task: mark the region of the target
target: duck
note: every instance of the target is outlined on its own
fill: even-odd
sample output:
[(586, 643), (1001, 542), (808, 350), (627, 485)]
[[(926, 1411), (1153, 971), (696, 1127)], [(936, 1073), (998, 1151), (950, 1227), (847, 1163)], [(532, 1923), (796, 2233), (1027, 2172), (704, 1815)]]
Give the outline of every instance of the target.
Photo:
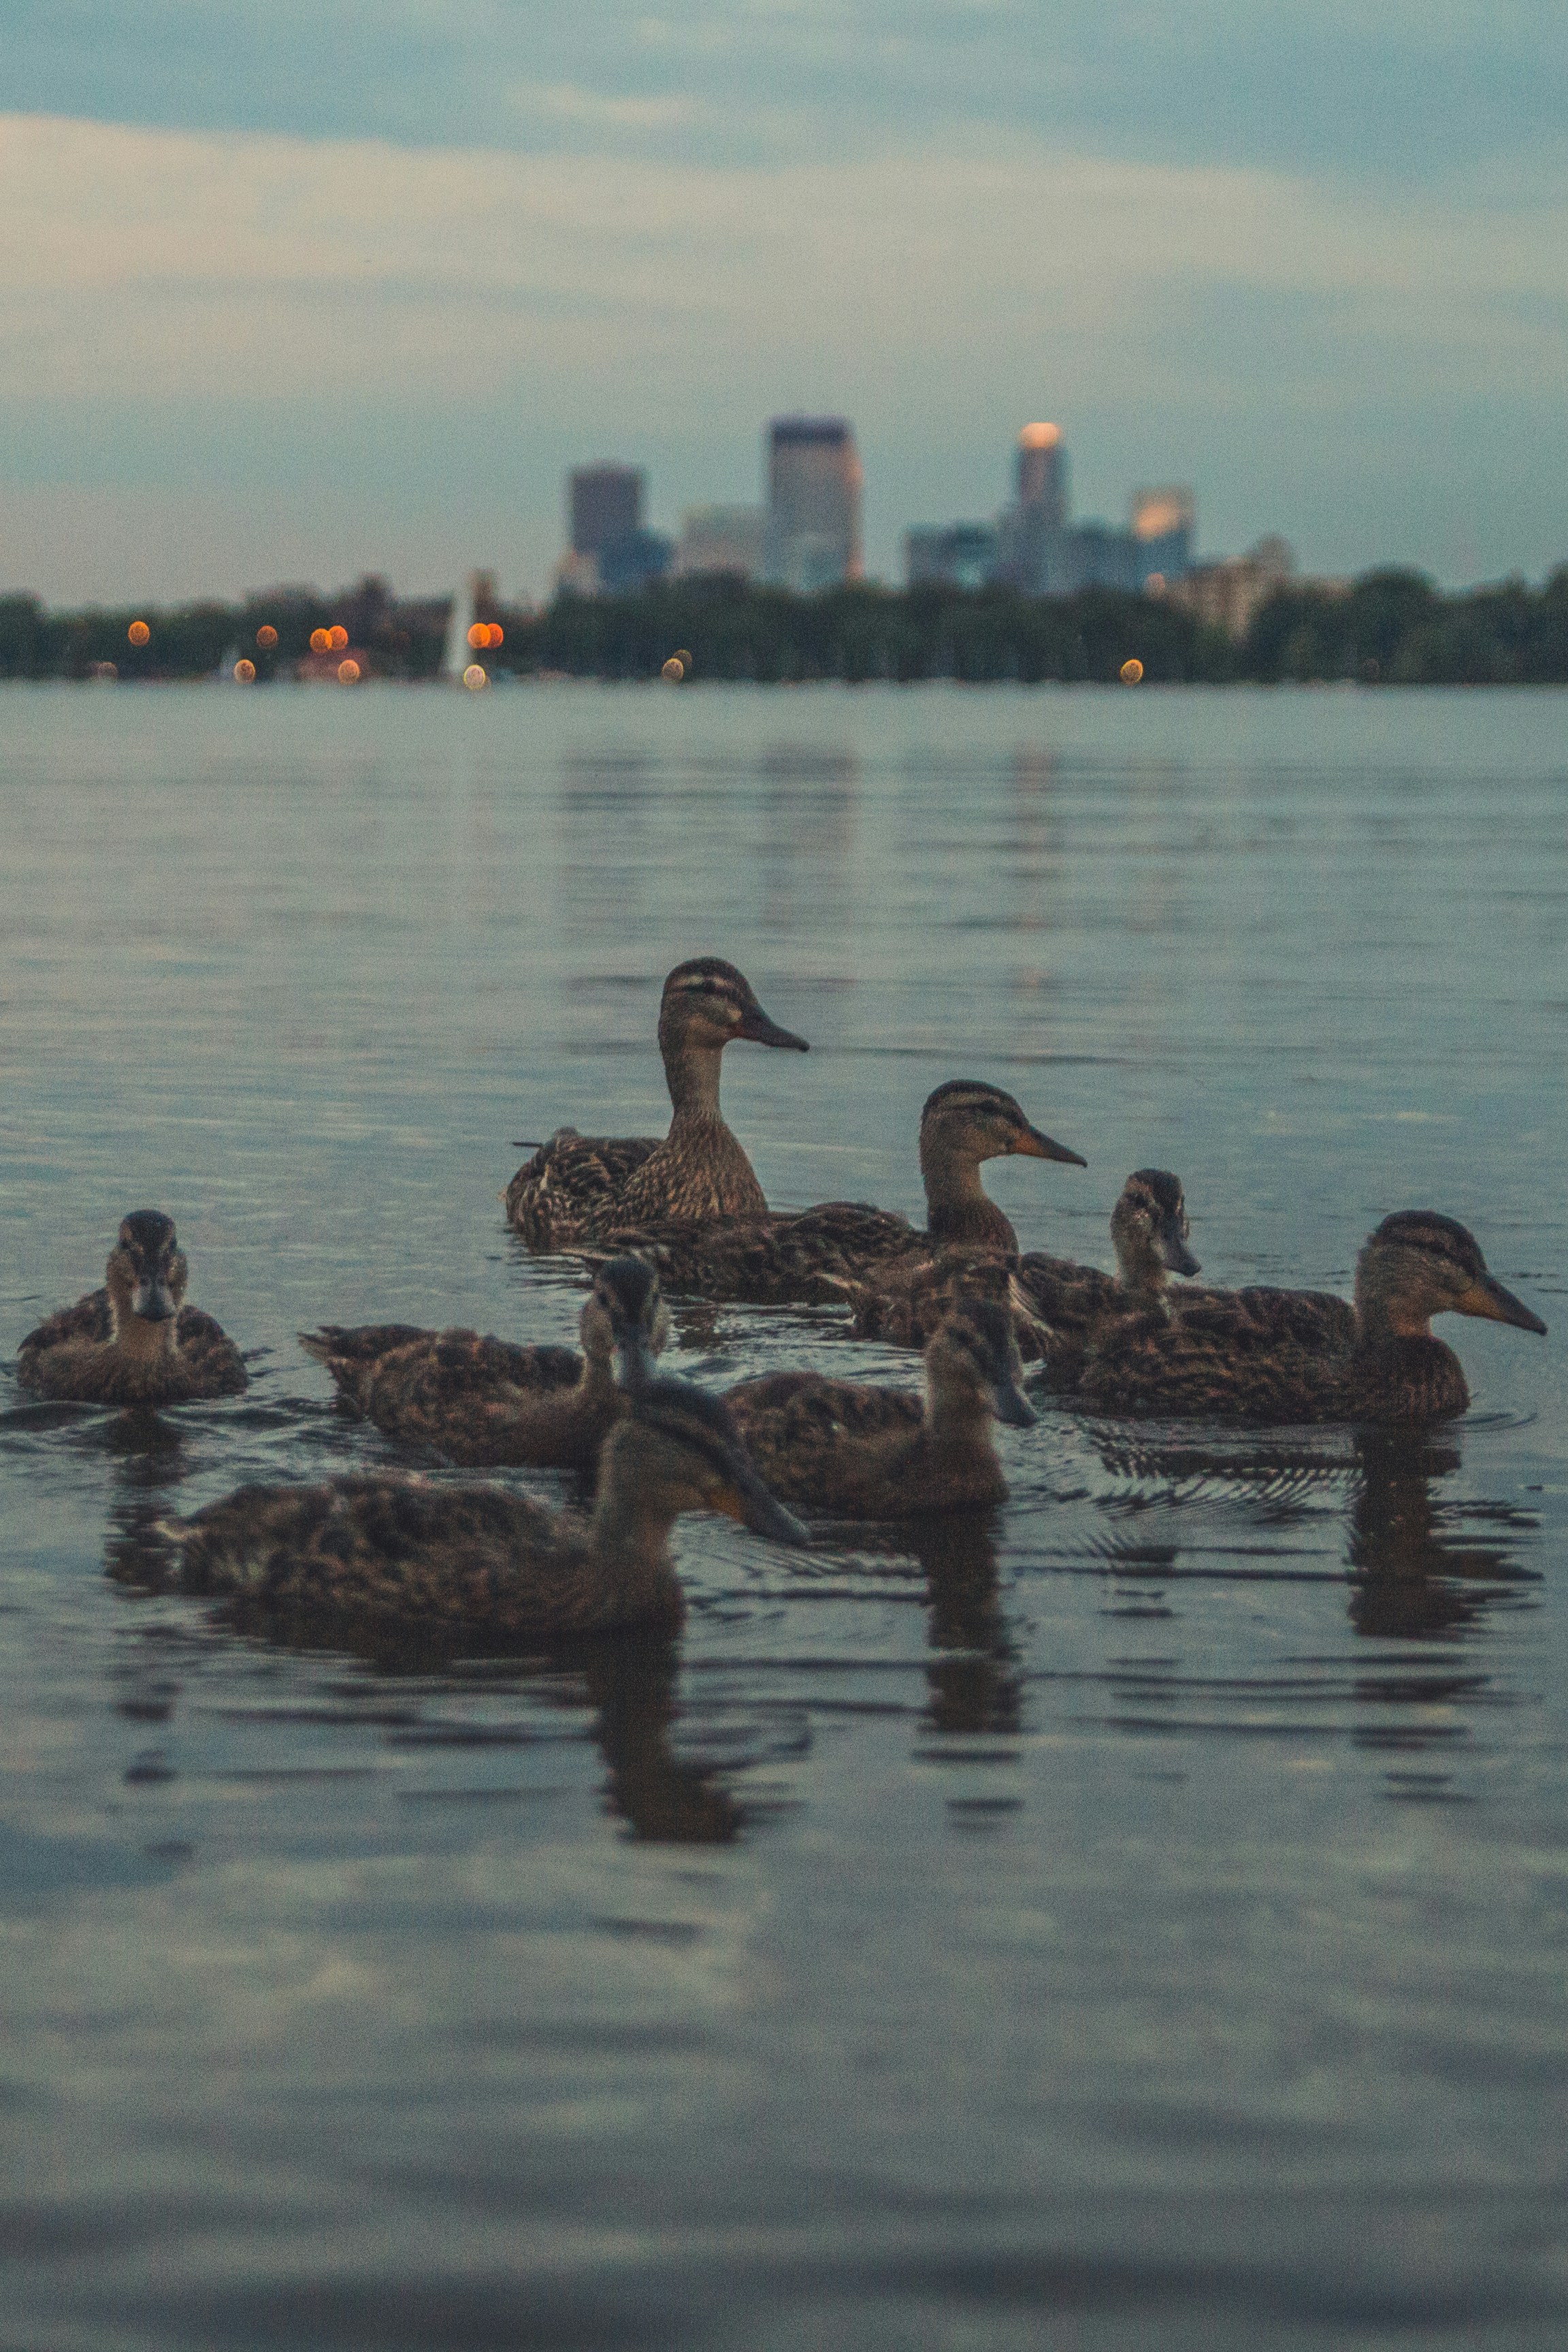
[(923, 1232), (896, 1213), (853, 1202), (828, 1202), (794, 1213), (778, 1213), (698, 1229), (619, 1224), (605, 1236), (605, 1246), (634, 1247), (658, 1266), (666, 1290), (724, 1300), (772, 1305), (840, 1303), (855, 1286), (890, 1264), (924, 1262), (934, 1245), (1016, 1253), (1017, 1237), (1010, 1220), (984, 1190), (979, 1172), (984, 1161), (1005, 1156), (1024, 1156), (1084, 1166), (1082, 1155), (1055, 1141), (1030, 1122), (1015, 1096), (985, 1081), (954, 1078), (936, 1087), (923, 1105), (919, 1131), (919, 1156), (928, 1217)]
[(642, 1260), (625, 1254), (600, 1265), (580, 1315), (583, 1354), (559, 1346), (520, 1346), (460, 1327), (434, 1331), (401, 1325), (347, 1328), (329, 1324), (298, 1337), (306, 1352), (326, 1366), (342, 1400), (392, 1439), (427, 1445), (459, 1466), (526, 1466), (592, 1469), (606, 1434), (626, 1412), (628, 1393), (655, 1376), (654, 1361), (668, 1340), (669, 1320), (655, 1272)]
[(722, 1050), (737, 1039), (805, 1054), (808, 1042), (773, 1021), (737, 967), (717, 957), (699, 957), (675, 967), (664, 982), (657, 1033), (674, 1115), (666, 1138), (587, 1139), (570, 1127), (558, 1129), (514, 1175), (503, 1196), (508, 1222), (531, 1249), (562, 1252), (595, 1236), (608, 1221), (689, 1223), (765, 1214), (768, 1202), (745, 1152), (723, 1118), (719, 1103)]
[(925, 1398), (903, 1389), (827, 1378), (812, 1371), (783, 1371), (742, 1383), (728, 1392), (725, 1402), (770, 1490), (791, 1505), (830, 1517), (879, 1520), (996, 1505), (1008, 1492), (989, 1429), (993, 1418), (1018, 1427), (1034, 1425), (1037, 1414), (1020, 1391), (1021, 1364), (1009, 1311), (990, 1299), (970, 1299), (952, 1307), (928, 1342), (924, 1352)]
[(1026, 1358), (1045, 1358), (1053, 1384), (1069, 1386), (1081, 1361), (1086, 1337), (1100, 1321), (1135, 1308), (1164, 1309), (1169, 1275), (1194, 1276), (1201, 1268), (1187, 1245), (1190, 1225), (1180, 1180), (1168, 1171), (1144, 1168), (1128, 1177), (1111, 1213), (1110, 1229), (1118, 1269), (1116, 1276), (1044, 1253), (978, 1254), (953, 1247), (890, 1263), (851, 1287), (853, 1335), (906, 1347), (921, 1347), (950, 1305), (955, 1291), (978, 1286), (1013, 1304), (1019, 1344)]
[(685, 1606), (668, 1541), (677, 1517), (690, 1511), (717, 1511), (784, 1545), (809, 1544), (808, 1531), (764, 1486), (723, 1403), (685, 1381), (663, 1376), (638, 1389), (604, 1445), (593, 1514), (547, 1507), (489, 1482), (437, 1483), (417, 1473), (362, 1474), (309, 1486), (249, 1485), (188, 1517), (157, 1521), (155, 1567), (144, 1548), (139, 1571), (168, 1589), (225, 1600), (241, 1612), (392, 1636), (528, 1640), (597, 1636), (636, 1626), (677, 1626)]
[(1173, 1315), (1130, 1314), (1102, 1328), (1085, 1351), (1077, 1401), (1090, 1412), (1116, 1417), (1188, 1416), (1284, 1424), (1332, 1422), (1424, 1423), (1453, 1419), (1468, 1409), (1469, 1391), (1458, 1355), (1430, 1331), (1431, 1318), (1445, 1311), (1493, 1320), (1545, 1337), (1545, 1322), (1490, 1274), (1476, 1238), (1462, 1223), (1432, 1210), (1405, 1210), (1384, 1218), (1357, 1256), (1353, 1307), (1325, 1294), (1268, 1289), (1187, 1293)]
[(160, 1210), (139, 1210), (124, 1216), (106, 1266), (104, 1286), (49, 1317), (21, 1341), (16, 1374), (22, 1386), (56, 1401), (157, 1407), (244, 1393), (249, 1381), (241, 1353), (212, 1317), (184, 1303), (189, 1271), (172, 1218)]

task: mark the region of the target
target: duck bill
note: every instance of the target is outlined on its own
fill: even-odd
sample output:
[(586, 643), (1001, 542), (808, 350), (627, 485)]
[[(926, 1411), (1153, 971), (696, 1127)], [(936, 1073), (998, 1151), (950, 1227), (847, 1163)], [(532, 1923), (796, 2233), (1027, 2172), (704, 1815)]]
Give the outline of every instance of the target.
[(1496, 1320), (1545, 1337), (1548, 1328), (1543, 1320), (1489, 1274), (1478, 1281), (1454, 1302), (1457, 1311), (1475, 1318)]
[(753, 1472), (737, 1470), (731, 1482), (713, 1497), (712, 1507), (760, 1535), (775, 1541), (797, 1547), (809, 1547), (812, 1539), (805, 1525), (774, 1498)]
[(1057, 1142), (1031, 1126), (1025, 1129), (1012, 1149), (1018, 1155), (1086, 1167), (1088, 1163), (1080, 1154)]
[(775, 1024), (758, 1004), (753, 1004), (744, 1014), (736, 1034), (742, 1040), (758, 1043), (767, 1046), (809, 1052), (808, 1041)]
[(1014, 1381), (1010, 1381), (994, 1382), (991, 1392), (992, 1411), (997, 1420), (1008, 1425), (1021, 1428), (1037, 1425), (1037, 1414)]
[(615, 1337), (618, 1386), (629, 1392), (640, 1392), (659, 1376), (656, 1359), (657, 1349), (664, 1344), (664, 1332), (647, 1333), (640, 1329), (634, 1332), (620, 1332)]
[(141, 1318), (154, 1323), (165, 1322), (174, 1319), (176, 1310), (168, 1288), (161, 1279), (155, 1277), (137, 1284), (132, 1301), (132, 1312)]
[(1160, 1258), (1168, 1271), (1179, 1276), (1190, 1277), (1201, 1273), (1201, 1265), (1188, 1248), (1184, 1239), (1173, 1226), (1168, 1226), (1161, 1233), (1159, 1245)]

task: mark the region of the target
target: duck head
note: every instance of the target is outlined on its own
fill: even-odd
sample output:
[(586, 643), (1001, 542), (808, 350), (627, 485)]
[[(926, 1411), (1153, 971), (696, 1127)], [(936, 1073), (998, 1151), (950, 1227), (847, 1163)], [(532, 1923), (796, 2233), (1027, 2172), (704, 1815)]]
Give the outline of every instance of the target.
[(1016, 1098), (999, 1087), (982, 1081), (959, 1079), (946, 1082), (930, 1094), (922, 1110), (920, 1135), (921, 1167), (928, 1181), (950, 1167), (980, 1163), (1002, 1156), (1025, 1156), (1086, 1166), (1082, 1156), (1055, 1141), (1030, 1123)]
[(658, 1023), (658, 1043), (667, 1061), (672, 1052), (717, 1052), (734, 1040), (742, 1040), (805, 1052), (810, 1051), (807, 1041), (780, 1026), (764, 1013), (751, 986), (735, 966), (721, 959), (704, 956), (676, 966), (664, 983)]
[(1458, 1222), (1431, 1211), (1405, 1211), (1388, 1216), (1372, 1234), (1358, 1258), (1355, 1299), (1366, 1328), (1403, 1336), (1426, 1336), (1433, 1315), (1447, 1312), (1496, 1320), (1544, 1337), (1546, 1323), (1490, 1275), (1474, 1235)]
[(1021, 1391), (1022, 1366), (1010, 1310), (991, 1298), (963, 1298), (950, 1311), (926, 1345), (925, 1363), (933, 1400), (956, 1400), (962, 1392), (979, 1399), (997, 1420), (1019, 1427), (1035, 1425), (1037, 1416)]
[(682, 1513), (705, 1510), (731, 1517), (759, 1534), (787, 1545), (808, 1546), (810, 1533), (765, 1487), (725, 1404), (688, 1382), (666, 1375), (632, 1392), (630, 1412), (606, 1442), (601, 1460), (600, 1489), (605, 1509), (611, 1517), (635, 1517), (646, 1526), (668, 1528)]
[(1192, 1277), (1202, 1269), (1187, 1245), (1190, 1226), (1181, 1183), (1172, 1172), (1155, 1170), (1140, 1170), (1129, 1177), (1111, 1215), (1111, 1230), (1121, 1281), (1129, 1291), (1155, 1295), (1164, 1286), (1167, 1272)]
[(596, 1270), (591, 1292), (581, 1311), (580, 1330), (585, 1356), (602, 1364), (616, 1357), (620, 1385), (631, 1391), (656, 1377), (656, 1359), (668, 1342), (670, 1322), (655, 1269), (643, 1258), (627, 1252), (605, 1261)]
[(146, 1210), (129, 1213), (121, 1223), (116, 1245), (106, 1265), (106, 1283), (118, 1333), (132, 1318), (146, 1326), (174, 1325), (184, 1295), (188, 1276), (186, 1261), (178, 1247), (174, 1222), (162, 1212)]

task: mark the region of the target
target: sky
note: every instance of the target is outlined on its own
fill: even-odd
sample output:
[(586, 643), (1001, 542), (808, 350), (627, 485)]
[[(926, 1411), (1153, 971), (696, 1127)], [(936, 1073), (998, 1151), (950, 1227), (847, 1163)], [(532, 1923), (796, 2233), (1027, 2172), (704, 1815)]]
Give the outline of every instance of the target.
[(647, 467), (649, 520), (672, 533), (689, 505), (760, 498), (763, 426), (775, 413), (847, 415), (864, 457), (867, 568), (897, 582), (908, 525), (993, 514), (1006, 496), (1017, 428), (1038, 418), (1064, 428), (1077, 514), (1121, 520), (1140, 484), (1193, 484), (1203, 552), (1221, 555), (1281, 530), (1313, 573), (1412, 562), (1448, 584), (1545, 572), (1568, 557), (1568, 11), (1557, 1), (1183, 0), (1086, 8), (1043, 0), (697, 0), (678, 16), (610, 0), (274, 0), (5, 1), (0, 139), (0, 583), (62, 602), (177, 597), (384, 572), (407, 593), (442, 590), (481, 564), (511, 593), (545, 593), (562, 545), (565, 468), (607, 457)]

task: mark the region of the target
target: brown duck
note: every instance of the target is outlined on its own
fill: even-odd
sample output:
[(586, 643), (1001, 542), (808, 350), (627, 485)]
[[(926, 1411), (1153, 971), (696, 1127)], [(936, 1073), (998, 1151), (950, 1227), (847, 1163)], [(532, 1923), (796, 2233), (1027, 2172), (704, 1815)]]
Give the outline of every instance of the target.
[(1032, 1126), (1015, 1097), (985, 1082), (960, 1078), (937, 1087), (922, 1108), (919, 1141), (920, 1166), (927, 1202), (927, 1223), (923, 1233), (900, 1215), (859, 1202), (830, 1202), (796, 1213), (777, 1213), (697, 1229), (619, 1223), (606, 1238), (606, 1245), (636, 1248), (658, 1265), (667, 1290), (714, 1298), (771, 1304), (840, 1302), (855, 1283), (876, 1277), (877, 1270), (926, 1262), (933, 1244), (975, 1250), (1016, 1251), (1016, 1234), (1004, 1212), (985, 1194), (979, 1172), (984, 1161), (1005, 1156), (1025, 1156), (1083, 1166), (1083, 1159)]
[(806, 1531), (764, 1488), (723, 1405), (685, 1382), (663, 1378), (640, 1390), (604, 1447), (593, 1516), (552, 1511), (497, 1486), (435, 1484), (414, 1475), (354, 1476), (310, 1486), (249, 1486), (187, 1519), (159, 1523), (163, 1581), (190, 1593), (224, 1597), (248, 1614), (310, 1620), (388, 1634), (523, 1639), (597, 1635), (636, 1624), (679, 1622), (684, 1603), (668, 1542), (678, 1516), (698, 1510), (720, 1512), (781, 1543), (806, 1543)]
[(583, 1354), (557, 1346), (521, 1347), (461, 1328), (435, 1332), (400, 1325), (350, 1328), (330, 1326), (300, 1336), (301, 1347), (327, 1367), (342, 1399), (395, 1440), (430, 1446), (458, 1465), (593, 1467), (605, 1437), (626, 1411), (627, 1392), (651, 1381), (669, 1328), (656, 1274), (639, 1258), (620, 1255), (599, 1267), (580, 1318)]
[(1371, 1234), (1357, 1261), (1354, 1308), (1322, 1294), (1259, 1289), (1186, 1292), (1173, 1316), (1131, 1314), (1101, 1329), (1086, 1352), (1077, 1394), (1082, 1407), (1110, 1416), (1187, 1415), (1276, 1423), (1441, 1421), (1466, 1412), (1470, 1395), (1458, 1356), (1429, 1330), (1432, 1316), (1450, 1312), (1500, 1321), (1544, 1336), (1545, 1323), (1490, 1275), (1475, 1238), (1462, 1224), (1432, 1211), (1406, 1211), (1391, 1215)]
[(806, 1053), (806, 1041), (775, 1024), (763, 1010), (750, 984), (734, 966), (717, 958), (699, 958), (678, 966), (665, 980), (657, 1034), (674, 1114), (665, 1139), (586, 1139), (569, 1127), (557, 1131), (514, 1176), (504, 1196), (508, 1221), (531, 1248), (563, 1251), (594, 1240), (610, 1224), (668, 1222), (679, 1224), (765, 1213), (766, 1200), (743, 1149), (722, 1118), (719, 1101), (722, 1050), (737, 1039)]
[(829, 1379), (812, 1372), (781, 1372), (743, 1383), (729, 1392), (727, 1402), (769, 1488), (800, 1508), (834, 1517), (882, 1519), (997, 1504), (1008, 1492), (989, 1429), (993, 1417), (1020, 1427), (1033, 1424), (1036, 1415), (1018, 1388), (1021, 1368), (1010, 1312), (990, 1301), (972, 1300), (952, 1309), (925, 1349), (926, 1398), (900, 1389)]
[(156, 1406), (241, 1393), (247, 1386), (247, 1373), (238, 1350), (212, 1317), (183, 1303), (188, 1278), (187, 1260), (178, 1247), (174, 1223), (162, 1212), (144, 1210), (125, 1216), (106, 1267), (104, 1286), (50, 1316), (21, 1342), (16, 1373), (22, 1385), (49, 1398), (73, 1402)]

